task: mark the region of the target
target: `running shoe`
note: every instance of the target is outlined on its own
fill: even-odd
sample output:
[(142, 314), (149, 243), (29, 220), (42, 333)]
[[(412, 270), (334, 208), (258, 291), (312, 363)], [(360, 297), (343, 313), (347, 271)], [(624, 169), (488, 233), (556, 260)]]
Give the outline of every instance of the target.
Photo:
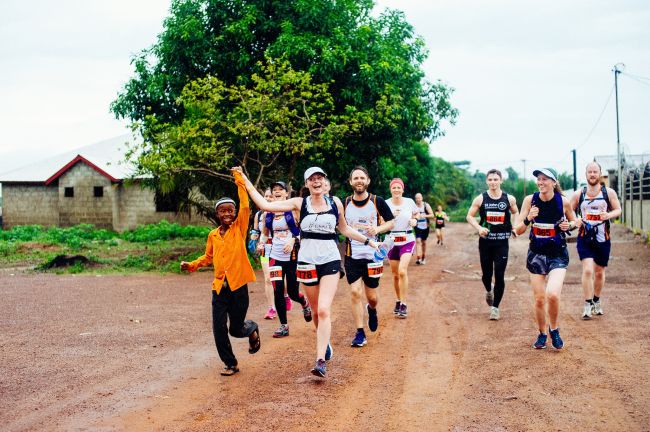
[(393, 311), (395, 315), (397, 315), (399, 314), (401, 302), (399, 301), (397, 301), (395, 305), (394, 311)]
[(403, 318), (401, 319), (407, 318), (408, 315), (407, 306), (405, 303), (401, 303), (399, 312), (397, 316), (399, 318)]
[(321, 359), (318, 359), (314, 367), (311, 371), (313, 375), (320, 377), (325, 377), (326, 373), (326, 364), (325, 360)]
[(270, 319), (268, 320), (274, 319), (277, 317), (277, 313), (275, 309), (273, 307), (269, 307), (269, 308), (265, 316), (264, 315), (264, 319)]
[(532, 347), (536, 349), (545, 349), (547, 346), (547, 335), (543, 333), (539, 333), (538, 337), (536, 341), (533, 345)]
[(305, 297), (305, 306), (303, 306), (303, 316), (305, 321), (307, 322), (311, 322), (312, 320), (312, 310), (309, 303)]
[(378, 326), (378, 319), (377, 310), (372, 308), (367, 303), (366, 307), (368, 314), (368, 326), (370, 330), (370, 331), (374, 332), (377, 330)]
[(426, 259), (422, 258), (424, 259), (421, 259), (421, 265), (425, 265), (426, 263)]
[(493, 288), (492, 286), (490, 290), (491, 291), (487, 291), (485, 297), (486, 302), (488, 306), (493, 306), (494, 299)]
[(286, 311), (288, 312), (292, 310), (292, 302), (289, 296), (287, 295), (284, 296), (286, 307)]
[(493, 306), (491, 307), (490, 318), (488, 319), (493, 320), (499, 320), (500, 316), (500, 313), (498, 308)]
[(354, 338), (351, 344), (352, 347), (362, 347), (366, 345), (367, 344), (367, 340), (365, 334), (365, 333), (362, 329), (358, 329), (356, 333)]
[(584, 320), (588, 320), (591, 319), (592, 314), (592, 310), (593, 306), (591, 303), (585, 301), (582, 315), (582, 319)]
[(549, 330), (553, 347), (558, 350), (562, 349), (564, 344), (560, 336), (559, 332), (559, 328), (552, 330), (549, 327)]
[(289, 336), (289, 329), (288, 325), (284, 324), (281, 324), (277, 330), (273, 333), (273, 337), (276, 338), (280, 338), (284, 337)]
[(325, 361), (330, 361), (333, 355), (333, 349), (330, 343), (328, 343), (325, 354)]
[(417, 259), (416, 261), (416, 265), (421, 265), (422, 263), (420, 259)]
[(596, 301), (595, 301), (592, 308), (592, 314), (595, 315), (599, 315), (599, 316), (604, 314), (600, 300)]

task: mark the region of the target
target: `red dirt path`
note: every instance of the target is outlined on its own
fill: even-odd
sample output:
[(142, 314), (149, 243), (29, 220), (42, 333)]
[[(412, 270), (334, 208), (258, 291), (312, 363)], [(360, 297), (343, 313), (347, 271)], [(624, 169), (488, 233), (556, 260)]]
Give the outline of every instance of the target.
[(7, 431), (40, 430), (83, 431), (144, 430), (185, 431), (349, 430), (398, 431), (650, 431), (650, 290), (650, 248), (617, 226), (603, 300), (605, 315), (586, 322), (580, 319), (582, 301), (579, 266), (574, 244), (570, 245), (571, 263), (561, 302), (561, 326), (567, 349), (538, 351), (529, 348), (536, 335), (528, 278), (524, 263), (527, 240), (512, 240), (501, 321), (489, 321), (479, 274), (477, 238), (467, 224), (449, 224), (446, 247), (437, 247), (430, 238), (428, 264), (410, 267), (409, 318), (403, 321), (393, 318), (394, 295), (388, 267), (380, 286), (380, 326), (363, 349), (349, 347), (353, 332), (347, 284), (342, 280), (333, 307), (333, 343), (335, 351), (325, 381), (309, 374), (315, 354), (314, 327), (304, 322), (298, 309), (288, 313), (292, 336), (278, 340), (269, 337), (278, 322), (262, 320), (265, 299), (259, 282), (251, 284), (249, 317), (261, 323), (262, 351), (249, 356), (246, 339), (234, 341), (242, 372), (233, 377), (220, 377), (221, 364), (213, 344), (210, 319), (210, 271), (187, 276), (161, 275), (112, 276), (32, 274), (0, 268), (0, 429)]

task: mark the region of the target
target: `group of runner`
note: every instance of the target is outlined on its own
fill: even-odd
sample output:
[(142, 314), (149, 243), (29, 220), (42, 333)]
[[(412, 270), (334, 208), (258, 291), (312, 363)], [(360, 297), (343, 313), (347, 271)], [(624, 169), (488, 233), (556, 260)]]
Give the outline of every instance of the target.
[[(611, 248), (609, 233), (610, 220), (618, 217), (622, 212), (616, 192), (601, 183), (602, 174), (600, 165), (595, 161), (588, 164), (586, 168), (587, 185), (568, 198), (563, 196), (556, 174), (552, 169), (544, 168), (532, 171), (537, 180), (538, 191), (525, 197), (519, 213), (514, 197), (501, 190), (502, 173), (495, 169), (488, 171), (486, 178), (488, 190), (474, 199), (466, 218), (479, 234), (479, 252), (483, 284), (486, 291), (485, 299), (490, 308), (490, 320), (500, 320), (499, 306), (505, 289), (504, 277), (508, 259), (509, 239), (512, 235), (521, 235), (530, 227), (530, 242), (526, 262), (534, 298), (535, 317), (539, 332), (533, 346), (536, 350), (546, 348), (549, 334), (554, 349), (562, 349), (564, 345), (559, 329), (559, 313), (560, 297), (569, 261), (566, 238), (569, 232), (578, 227), (577, 249), (582, 265), (582, 284), (585, 301), (581, 318), (587, 319), (604, 313), (600, 299)], [(510, 221), (513, 214), (516, 220), (514, 224)], [(475, 221), (478, 212), (481, 220)]]
[[(214, 267), (213, 296), (213, 330), (219, 356), (226, 365), (222, 375), (232, 375), (240, 370), (227, 335), (249, 338), (249, 353), (258, 352), (261, 342), (257, 323), (245, 319), (249, 301), (247, 284), (256, 279), (246, 253), (246, 233), (250, 213), (249, 196), (260, 210), (255, 216), (251, 239), (257, 240), (265, 278), (265, 291), (269, 307), (265, 318), (272, 319), (277, 315), (281, 324), (272, 336), (277, 338), (289, 336), (287, 313), (293, 300), (302, 306), (304, 320), (316, 326), (316, 361), (311, 373), (324, 378), (333, 352), (331, 342), (331, 308), (340, 277), (344, 274), (350, 287), (352, 314), (356, 328), (351, 347), (364, 347), (367, 343), (364, 319), (366, 313), (368, 329), (373, 333), (378, 329), (377, 290), (384, 267), (384, 256), (389, 260), (396, 297), (394, 313), (397, 318), (407, 318), (408, 266), (416, 250), (416, 265), (426, 264), (426, 246), (430, 219), (434, 221), (438, 244), (444, 245), (443, 230), (447, 216), (439, 205), (435, 213), (418, 192), (413, 199), (404, 197), (405, 183), (397, 177), (390, 182), (391, 197), (386, 200), (368, 191), (371, 180), (366, 168), (357, 165), (350, 173), (349, 180), (353, 193), (343, 201), (329, 195), (330, 184), (325, 171), (318, 167), (311, 167), (304, 172), (305, 186), (298, 197), (289, 198), (289, 188), (283, 181), (275, 181), (263, 196), (237, 166), (232, 169), (238, 189), (240, 208), (237, 214), (234, 200), (222, 197), (214, 207), (221, 225), (209, 234), (204, 255), (191, 262), (181, 262), (181, 269), (191, 271), (212, 263)], [(478, 231), (480, 260), (486, 302), (490, 307), (490, 320), (500, 320), (499, 306), (503, 297), (510, 236), (522, 234), (531, 226), (527, 263), (535, 302), (535, 314), (539, 332), (533, 348), (544, 349), (550, 333), (553, 348), (563, 348), (558, 321), (560, 295), (569, 260), (565, 236), (578, 227), (578, 252), (583, 263), (584, 319), (603, 314), (600, 298), (610, 251), (609, 221), (622, 213), (616, 193), (600, 184), (600, 166), (594, 162), (587, 166), (587, 186), (568, 199), (562, 195), (555, 173), (546, 168), (533, 171), (539, 191), (524, 198), (520, 213), (514, 197), (501, 190), (502, 176), (496, 168), (487, 172), (488, 190), (474, 199), (467, 215), (467, 221)], [(338, 232), (346, 237), (343, 272), (338, 244)], [(380, 244), (378, 234), (387, 234)]]

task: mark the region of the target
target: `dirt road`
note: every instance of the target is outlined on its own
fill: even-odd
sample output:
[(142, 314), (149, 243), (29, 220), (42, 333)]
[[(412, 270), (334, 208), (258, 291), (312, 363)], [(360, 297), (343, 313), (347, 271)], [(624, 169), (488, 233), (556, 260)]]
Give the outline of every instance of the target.
[(393, 318), (394, 295), (388, 267), (380, 286), (380, 326), (363, 349), (349, 347), (354, 334), (347, 284), (342, 281), (333, 307), (333, 356), (325, 381), (310, 375), (316, 344), (312, 325), (304, 322), (298, 307), (288, 314), (292, 336), (278, 340), (270, 337), (278, 322), (262, 320), (265, 299), (259, 282), (252, 284), (249, 316), (261, 324), (262, 348), (256, 355), (248, 355), (246, 339), (233, 342), (243, 372), (233, 377), (223, 377), (211, 334), (210, 311), (210, 271), (192, 275), (84, 276), (32, 275), (6, 269), (0, 271), (0, 427), (4, 431), (42, 430), (89, 431), (138, 430), (193, 431), (341, 430), (376, 431), (650, 431), (650, 290), (650, 249), (617, 226), (603, 300), (605, 315), (586, 322), (580, 319), (582, 300), (579, 266), (574, 244), (570, 245), (571, 263), (561, 302), (561, 329), (567, 347), (562, 351), (530, 349), (536, 334), (532, 311), (532, 297), (524, 264), (527, 240), (512, 240), (501, 321), (489, 321), (478, 266), (477, 238), (466, 224), (450, 224), (444, 249), (430, 239), (428, 264), (410, 267), (409, 317), (405, 321)]

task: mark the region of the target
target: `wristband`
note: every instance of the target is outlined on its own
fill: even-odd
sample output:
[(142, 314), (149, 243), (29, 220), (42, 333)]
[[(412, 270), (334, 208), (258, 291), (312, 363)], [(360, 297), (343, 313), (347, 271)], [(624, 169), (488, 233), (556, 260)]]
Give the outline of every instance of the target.
[(368, 245), (370, 241), (370, 239), (366, 237), (366, 239), (364, 243), (362, 244), (367, 245)]
[(529, 224), (530, 226), (531, 221), (526, 217), (524, 221), (524, 225), (528, 226)]

